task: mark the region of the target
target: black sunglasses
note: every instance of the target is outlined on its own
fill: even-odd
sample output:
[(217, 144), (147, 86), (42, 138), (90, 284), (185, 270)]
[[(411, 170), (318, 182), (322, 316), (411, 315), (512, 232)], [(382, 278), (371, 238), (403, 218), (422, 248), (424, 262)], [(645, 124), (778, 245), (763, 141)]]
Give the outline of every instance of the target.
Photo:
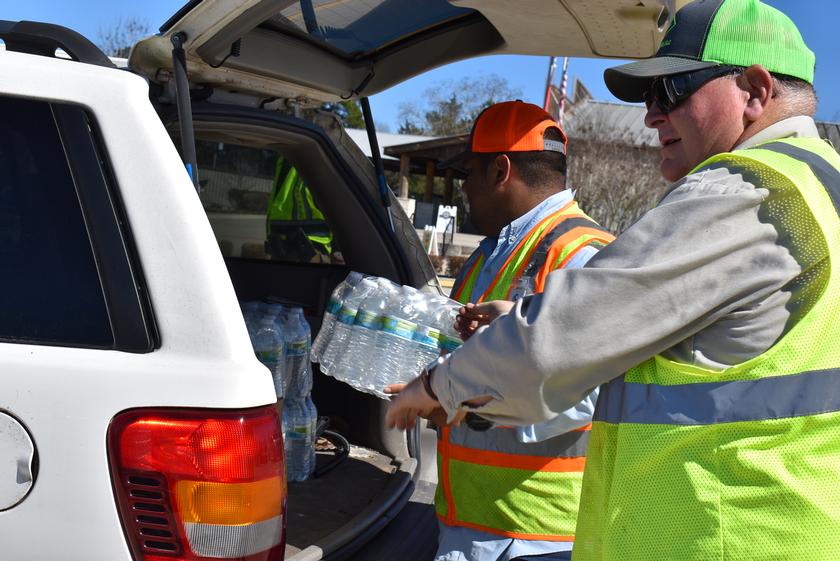
[(701, 87), (711, 80), (721, 77), (740, 73), (744, 69), (733, 66), (716, 66), (695, 71), (672, 75), (655, 77), (651, 83), (650, 89), (643, 94), (645, 105), (649, 108), (655, 102), (662, 113), (667, 114), (672, 111)]

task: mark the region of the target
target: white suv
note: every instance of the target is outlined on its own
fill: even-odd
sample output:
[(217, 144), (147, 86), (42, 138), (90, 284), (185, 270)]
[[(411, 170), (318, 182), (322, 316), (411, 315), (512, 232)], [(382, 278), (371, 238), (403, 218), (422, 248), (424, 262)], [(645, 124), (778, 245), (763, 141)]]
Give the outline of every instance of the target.
[[(505, 52), (638, 57), (651, 54), (675, 3), (669, 0), (533, 1), (524, 9), (502, 0), (317, 2), (203, 0), (190, 2), (154, 36), (136, 45), (128, 63), (132, 72), (118, 71), (94, 46), (69, 30), (43, 24), (0, 22), (6, 52), (0, 52), (0, 445), (0, 539), (3, 560), (236, 560), (345, 558), (379, 531), (408, 502), (418, 478), (419, 441), (383, 428), (384, 402), (317, 374), (313, 396), (319, 411), (353, 446), (319, 455), (323, 476), (304, 483), (285, 483), (280, 426), (271, 377), (254, 356), (237, 300), (277, 297), (303, 305), (315, 333), (330, 293), (351, 268), (437, 291), (436, 277), (410, 222), (388, 192), (384, 198), (376, 171), (334, 119), (309, 110), (325, 102), (369, 95), (433, 66), (468, 56)], [(266, 217), (281, 161), (291, 163), (305, 182), (330, 236), (330, 252), (318, 258), (285, 249)], [(176, 103), (171, 39), (183, 45), (190, 88), (179, 92), (194, 134), (199, 196), (170, 138), (180, 139)], [(408, 560), (429, 554), (406, 541), (383, 556)], [(54, 57), (59, 47), (74, 61)], [(435, 523), (426, 508), (425, 528)]]

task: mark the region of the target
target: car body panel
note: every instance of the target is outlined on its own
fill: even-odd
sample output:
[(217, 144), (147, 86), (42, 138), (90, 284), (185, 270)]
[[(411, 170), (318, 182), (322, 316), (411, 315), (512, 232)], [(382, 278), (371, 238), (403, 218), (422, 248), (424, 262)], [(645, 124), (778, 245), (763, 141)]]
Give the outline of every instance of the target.
[[(142, 266), (160, 338), (159, 348), (147, 353), (4, 342), (0, 346), (0, 384), (3, 388), (0, 407), (24, 424), (38, 449), (38, 471), (34, 486), (23, 501), (0, 514), (0, 540), (7, 555), (15, 559), (125, 559), (131, 559), (116, 508), (106, 450), (106, 436), (111, 419), (121, 411), (141, 407), (247, 408), (274, 403), (275, 396), (270, 374), (254, 357), (235, 294), (206, 217), (175, 150), (148, 99), (148, 85), (141, 79), (123, 71), (5, 51), (0, 56), (0, 94), (85, 106), (101, 135), (131, 230), (143, 233), (133, 238), (138, 261)], [(49, 529), (46, 539), (38, 535), (38, 528)]]

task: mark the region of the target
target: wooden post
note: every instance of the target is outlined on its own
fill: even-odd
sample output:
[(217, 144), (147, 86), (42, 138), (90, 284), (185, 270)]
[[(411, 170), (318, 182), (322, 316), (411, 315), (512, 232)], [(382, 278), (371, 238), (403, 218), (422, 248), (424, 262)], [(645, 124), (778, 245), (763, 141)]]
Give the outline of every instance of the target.
[(425, 202), (432, 202), (433, 190), (435, 174), (436, 163), (434, 159), (429, 159), (426, 163), (426, 177), (424, 199)]
[(409, 192), (410, 159), (409, 155), (403, 152), (400, 156), (399, 185), (399, 198), (408, 198)]
[(444, 201), (446, 205), (451, 205), (453, 200), (453, 192), (454, 170), (453, 168), (447, 168), (445, 173), (444, 192)]

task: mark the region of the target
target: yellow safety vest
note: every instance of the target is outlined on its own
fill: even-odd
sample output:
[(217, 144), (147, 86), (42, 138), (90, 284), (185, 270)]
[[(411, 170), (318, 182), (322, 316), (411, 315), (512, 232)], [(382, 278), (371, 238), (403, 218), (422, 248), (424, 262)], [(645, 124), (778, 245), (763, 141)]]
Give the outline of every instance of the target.
[(269, 201), (266, 224), (267, 235), (272, 236), (275, 226), (285, 224), (297, 226), (315, 247), (321, 250), (328, 256), (332, 251), (333, 237), (323, 214), (315, 202), (311, 192), (305, 184), (294, 166), (281, 155), (275, 161), (275, 172), (271, 197)]
[(791, 248), (816, 264), (797, 278), (798, 288), (788, 306), (797, 306), (799, 320), (766, 352), (746, 362), (716, 372), (655, 356), (602, 387), (593, 423), (574, 553), (574, 561), (781, 561), (835, 561), (840, 559), (840, 275), (832, 265), (840, 262), (840, 157), (821, 139), (790, 139), (771, 142), (746, 150), (714, 156), (699, 167), (722, 165), (769, 190), (761, 219), (777, 225)]
[[(514, 427), (496, 427), (484, 433), (463, 427), (443, 427), (438, 442), (438, 484), (435, 500), (437, 516), (446, 525), (467, 527), (513, 538), (553, 541), (573, 541), (581, 483), (589, 432), (587, 427), (535, 443), (520, 443)], [(589, 245), (603, 246), (615, 239), (583, 213), (573, 201), (536, 224), (521, 241), (483, 295), (473, 294), (473, 287), (484, 260), (481, 250), (475, 251), (465, 265), (465, 273), (458, 278), (452, 296), (461, 302), (506, 299), (519, 277), (534, 277), (535, 292), (542, 292), (548, 272), (564, 266), (580, 248)]]

